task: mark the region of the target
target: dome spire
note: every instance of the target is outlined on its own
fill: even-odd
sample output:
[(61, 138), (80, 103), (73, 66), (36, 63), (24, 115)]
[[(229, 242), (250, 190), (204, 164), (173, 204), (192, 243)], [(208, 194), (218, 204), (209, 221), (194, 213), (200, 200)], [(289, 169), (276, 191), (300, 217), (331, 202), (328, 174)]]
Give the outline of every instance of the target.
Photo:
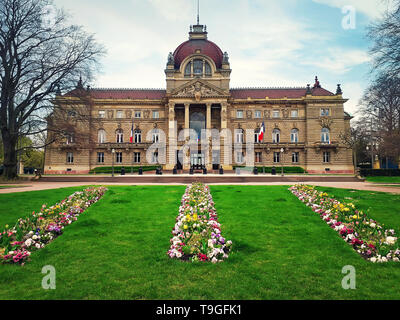
[(199, 14), (200, 8), (199, 1), (201, 0), (197, 0), (197, 25), (200, 25), (199, 18)]

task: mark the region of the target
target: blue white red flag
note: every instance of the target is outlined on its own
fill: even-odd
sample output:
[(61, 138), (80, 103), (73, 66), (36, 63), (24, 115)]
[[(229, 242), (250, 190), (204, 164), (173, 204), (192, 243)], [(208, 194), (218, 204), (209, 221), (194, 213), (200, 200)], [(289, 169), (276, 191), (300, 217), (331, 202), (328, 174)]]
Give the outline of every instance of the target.
[(258, 140), (260, 143), (263, 139), (263, 138), (265, 131), (265, 126), (263, 121), (259, 131), (258, 136)]

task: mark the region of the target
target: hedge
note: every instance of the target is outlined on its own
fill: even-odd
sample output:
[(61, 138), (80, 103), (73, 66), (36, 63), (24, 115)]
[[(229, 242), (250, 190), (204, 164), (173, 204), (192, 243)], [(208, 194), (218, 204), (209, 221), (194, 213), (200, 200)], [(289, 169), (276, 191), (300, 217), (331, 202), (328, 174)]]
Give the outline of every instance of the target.
[(364, 177), (371, 176), (400, 176), (400, 169), (373, 169), (361, 168), (360, 171), (360, 175)]
[[(93, 174), (93, 173), (97, 174), (101, 174), (112, 173), (112, 168), (111, 166), (109, 167), (97, 167), (91, 170), (90, 171), (89, 173)], [(125, 173), (130, 173), (131, 171), (132, 166), (114, 166), (114, 173), (121, 173), (121, 169), (124, 168), (125, 168)], [(142, 166), (143, 171), (151, 171), (155, 170), (160, 166)], [(140, 166), (133, 166), (133, 172), (138, 172)]]
[[(304, 168), (296, 166), (294, 167), (288, 167), (284, 166), (283, 169), (284, 173), (305, 173), (305, 172)], [(258, 173), (264, 173), (263, 168), (265, 168), (265, 173), (271, 173), (273, 167), (270, 167), (256, 166), (258, 170)], [(235, 166), (232, 168), (236, 169), (237, 168), (241, 168), (248, 171), (253, 171), (254, 167)], [(276, 169), (276, 173), (280, 173), (282, 169), (281, 168), (283, 167), (279, 166), (276, 166), (275, 169)]]

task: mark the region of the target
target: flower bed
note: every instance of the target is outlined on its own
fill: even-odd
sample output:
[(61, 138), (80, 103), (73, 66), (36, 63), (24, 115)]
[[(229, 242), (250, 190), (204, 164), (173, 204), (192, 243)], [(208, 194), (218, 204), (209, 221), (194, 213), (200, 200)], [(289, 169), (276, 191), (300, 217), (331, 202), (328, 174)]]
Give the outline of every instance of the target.
[(329, 197), (327, 193), (320, 192), (312, 186), (302, 185), (294, 185), (288, 189), (300, 200), (308, 206), (315, 212), (333, 229), (364, 258), (370, 261), (375, 262), (400, 261), (400, 251), (398, 247), (398, 242), (393, 229), (386, 229), (376, 221), (370, 218), (367, 213), (357, 210), (353, 203), (342, 203), (333, 198)]
[(188, 185), (182, 198), (176, 223), (172, 231), (173, 236), (170, 241), (171, 245), (170, 249), (167, 253), (170, 257), (192, 262), (201, 261), (210, 261), (214, 263), (220, 262), (227, 258), (232, 245), (232, 241), (227, 241), (221, 234), (221, 229), (210, 191), (208, 186), (199, 183)]
[(64, 227), (77, 220), (80, 214), (93, 204), (99, 200), (107, 190), (105, 187), (87, 188), (81, 192), (76, 192), (60, 202), (48, 208), (45, 204), (42, 206), (41, 211), (37, 213), (33, 212), (32, 215), (24, 219), (19, 219), (13, 228), (4, 230), (0, 234), (0, 261), (3, 263), (11, 263), (24, 264), (29, 258), (32, 252), (41, 249), (57, 237), (62, 234)]

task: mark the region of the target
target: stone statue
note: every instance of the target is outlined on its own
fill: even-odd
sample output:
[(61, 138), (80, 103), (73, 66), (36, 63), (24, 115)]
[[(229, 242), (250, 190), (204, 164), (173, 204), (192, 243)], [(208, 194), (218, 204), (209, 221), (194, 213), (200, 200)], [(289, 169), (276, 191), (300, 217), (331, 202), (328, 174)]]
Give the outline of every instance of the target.
[(171, 51), (168, 56), (168, 60), (167, 64), (170, 65), (174, 65), (174, 57)]

